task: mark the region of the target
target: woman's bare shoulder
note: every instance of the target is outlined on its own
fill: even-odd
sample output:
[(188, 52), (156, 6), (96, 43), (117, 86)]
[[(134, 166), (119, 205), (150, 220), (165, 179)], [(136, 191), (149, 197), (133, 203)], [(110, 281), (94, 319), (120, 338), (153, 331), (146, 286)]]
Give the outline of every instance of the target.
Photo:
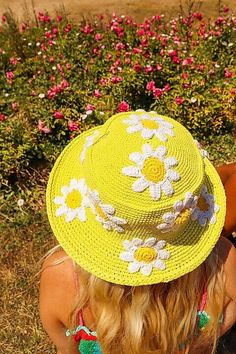
[(224, 265), (224, 270), (226, 278), (226, 295), (230, 298), (236, 303), (236, 250), (234, 246), (229, 240), (222, 236), (218, 242), (216, 247), (219, 255), (223, 261)]
[(61, 250), (54, 253), (45, 259), (42, 267), (40, 283), (40, 303), (42, 307), (46, 308), (50, 311), (52, 315), (56, 317), (65, 324), (67, 324), (68, 315), (73, 307), (76, 295), (76, 288), (74, 278), (74, 268), (72, 260), (69, 258), (63, 250)]
[[(55, 266), (56, 265), (62, 265), (61, 270), (65, 268), (65, 266), (70, 266), (71, 260), (68, 256), (63, 249), (59, 249), (52, 253), (48, 256), (45, 259), (42, 266), (42, 271)], [(54, 269), (56, 269), (55, 267)], [(59, 269), (58, 267), (57, 269)]]

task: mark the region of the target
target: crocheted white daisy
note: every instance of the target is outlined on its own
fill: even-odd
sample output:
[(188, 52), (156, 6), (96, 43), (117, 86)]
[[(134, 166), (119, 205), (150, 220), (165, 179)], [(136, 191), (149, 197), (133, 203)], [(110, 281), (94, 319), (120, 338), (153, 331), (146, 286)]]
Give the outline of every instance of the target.
[(61, 206), (56, 210), (56, 216), (61, 216), (65, 214), (67, 223), (73, 221), (77, 216), (80, 221), (86, 221), (86, 216), (85, 207), (88, 206), (88, 201), (86, 195), (87, 191), (87, 187), (84, 179), (77, 180), (73, 178), (70, 182), (69, 186), (63, 186), (61, 189), (62, 196), (58, 196), (54, 198), (54, 203)]
[(175, 212), (169, 212), (164, 214), (163, 217), (164, 223), (158, 225), (157, 228), (161, 230), (161, 232), (165, 232), (174, 231), (176, 230), (189, 219), (197, 204), (198, 198), (198, 197), (187, 191), (184, 201), (178, 201), (173, 205), (174, 211)]
[(170, 258), (170, 252), (164, 249), (166, 242), (163, 240), (158, 241), (156, 238), (152, 237), (144, 241), (138, 238), (135, 238), (131, 241), (126, 240), (122, 243), (126, 251), (120, 254), (120, 259), (130, 263), (128, 267), (128, 272), (133, 273), (140, 271), (143, 275), (148, 276), (151, 274), (153, 268), (158, 268), (156, 269), (163, 270), (167, 268), (163, 260)]
[(96, 216), (96, 220), (102, 224), (105, 229), (110, 230), (115, 230), (118, 232), (123, 232), (124, 230), (121, 225), (123, 225), (127, 223), (125, 219), (118, 217), (112, 215), (115, 213), (115, 208), (112, 206), (107, 204), (103, 204), (100, 199), (99, 194), (96, 190), (92, 191), (90, 190), (88, 194), (89, 196), (90, 206), (93, 212)]
[(167, 150), (165, 146), (160, 146), (155, 150), (148, 144), (144, 144), (142, 147), (142, 153), (138, 152), (131, 153), (129, 156), (130, 160), (134, 162), (138, 166), (130, 166), (122, 168), (122, 174), (133, 177), (139, 177), (139, 179), (134, 182), (132, 186), (133, 191), (137, 192), (141, 192), (150, 186), (150, 193), (151, 197), (155, 200), (160, 200), (162, 190), (166, 196), (171, 196), (174, 192), (171, 182), (176, 181), (180, 179), (179, 173), (170, 168), (178, 164), (178, 160), (174, 157), (170, 157), (166, 158)]
[(201, 144), (195, 139), (196, 140), (194, 140), (199, 150), (202, 157), (205, 158), (205, 157), (209, 158), (209, 154), (208, 154), (207, 150), (203, 149)]
[(158, 139), (162, 141), (166, 141), (167, 140), (167, 136), (166, 135), (172, 136), (173, 138), (174, 134), (173, 129), (173, 125), (169, 123), (169, 122), (165, 120), (155, 112), (155, 116), (152, 115), (146, 112), (145, 112), (141, 114), (131, 114), (129, 119), (122, 121), (130, 126), (126, 129), (128, 133), (134, 133), (140, 131), (143, 138), (149, 139), (153, 137), (154, 134)]
[(92, 146), (95, 138), (100, 134), (98, 133), (100, 132), (96, 131), (94, 133), (86, 138), (83, 149), (80, 155), (80, 159), (81, 163), (84, 161), (86, 152), (88, 147)]
[(198, 220), (201, 226), (205, 226), (207, 222), (208, 220), (210, 224), (214, 224), (216, 221), (216, 214), (219, 210), (219, 206), (215, 203), (215, 199), (214, 195), (208, 193), (207, 190), (207, 186), (203, 185), (200, 196), (197, 203), (196, 207), (191, 216), (192, 221)]

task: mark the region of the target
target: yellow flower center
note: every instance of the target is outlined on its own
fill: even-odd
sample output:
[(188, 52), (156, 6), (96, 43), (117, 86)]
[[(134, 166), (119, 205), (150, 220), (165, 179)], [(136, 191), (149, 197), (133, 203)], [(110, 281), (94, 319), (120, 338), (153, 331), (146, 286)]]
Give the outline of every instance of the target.
[(148, 157), (144, 162), (143, 168), (142, 169), (142, 173), (146, 178), (148, 180), (155, 183), (162, 181), (165, 175), (165, 170), (164, 165), (161, 161), (154, 157)]
[(134, 254), (135, 259), (139, 262), (142, 262), (149, 263), (153, 261), (157, 258), (157, 251), (152, 248), (148, 247), (141, 247), (137, 249)]
[(191, 213), (190, 209), (186, 208), (182, 210), (178, 216), (175, 221), (175, 224), (179, 225), (183, 223), (188, 219), (190, 218), (188, 217), (192, 214)]
[(209, 208), (209, 206), (204, 197), (200, 196), (199, 200), (198, 198), (197, 206), (200, 210), (204, 212), (208, 210)]
[(72, 190), (68, 195), (66, 198), (66, 204), (69, 208), (74, 209), (75, 209), (81, 206), (82, 201), (82, 197), (79, 191), (77, 190)]
[(157, 122), (153, 120), (149, 120), (143, 119), (145, 120), (141, 120), (141, 122), (144, 128), (151, 129), (157, 129), (159, 126)]
[(95, 209), (97, 213), (104, 221), (108, 221), (109, 220), (106, 214), (98, 204), (95, 204)]

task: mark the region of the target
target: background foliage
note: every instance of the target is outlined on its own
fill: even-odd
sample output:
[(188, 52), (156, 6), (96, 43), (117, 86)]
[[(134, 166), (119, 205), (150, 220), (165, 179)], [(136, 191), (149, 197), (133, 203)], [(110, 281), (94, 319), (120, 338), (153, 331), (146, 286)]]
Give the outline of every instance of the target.
[(180, 121), (193, 133), (195, 137), (209, 147), (213, 160), (232, 159), (235, 153), (233, 130), (235, 122), (235, 42), (235, 17), (229, 13), (229, 9), (224, 8), (221, 15), (213, 22), (209, 22), (197, 11), (167, 21), (163, 15), (155, 15), (138, 24), (132, 18), (114, 15), (110, 18), (102, 16), (78, 23), (69, 22), (66, 16), (59, 15), (51, 19), (47, 13), (39, 13), (35, 23), (18, 25), (10, 11), (3, 16), (0, 34), (0, 136), (1, 151), (0, 182), (2, 187), (9, 192), (16, 183), (21, 181), (29, 167), (43, 165), (51, 166), (62, 149), (73, 137), (92, 126), (102, 123), (115, 112), (142, 108), (168, 115)]

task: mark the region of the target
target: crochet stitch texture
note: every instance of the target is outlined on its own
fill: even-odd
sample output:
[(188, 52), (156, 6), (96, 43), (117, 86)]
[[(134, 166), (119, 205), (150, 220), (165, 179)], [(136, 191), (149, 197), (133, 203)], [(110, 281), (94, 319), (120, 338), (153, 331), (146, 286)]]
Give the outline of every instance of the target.
[[(225, 215), (225, 193), (218, 174), (206, 156), (201, 153), (190, 133), (178, 122), (168, 117), (159, 115), (155, 112), (139, 111), (116, 114), (106, 121), (104, 125), (89, 130), (71, 141), (59, 157), (50, 175), (47, 191), (47, 212), (54, 234), (67, 254), (84, 269), (100, 278), (117, 284), (140, 285), (171, 281), (195, 269), (206, 259), (216, 243), (223, 227)], [(158, 249), (155, 245), (161, 245), (157, 242), (163, 242), (163, 248)]]

